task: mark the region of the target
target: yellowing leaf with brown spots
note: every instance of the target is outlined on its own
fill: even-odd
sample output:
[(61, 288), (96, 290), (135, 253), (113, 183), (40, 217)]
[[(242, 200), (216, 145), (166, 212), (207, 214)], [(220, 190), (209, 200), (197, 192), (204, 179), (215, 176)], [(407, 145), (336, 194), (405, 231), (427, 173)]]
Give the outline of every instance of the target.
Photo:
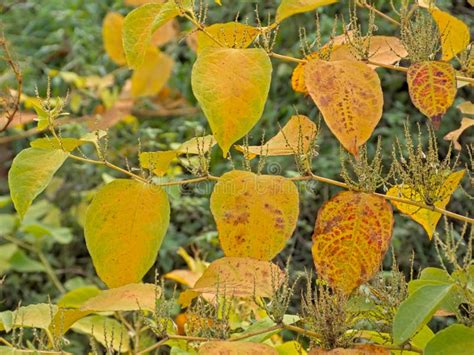
[(106, 52), (111, 59), (118, 65), (126, 65), (126, 60), (122, 42), (122, 31), (124, 19), (122, 15), (118, 13), (114, 12), (109, 12), (106, 16), (103, 21), (102, 31), (103, 41)]
[(171, 57), (155, 48), (150, 46), (146, 54), (144, 63), (133, 72), (131, 80), (131, 93), (133, 97), (146, 96), (152, 96), (158, 94), (159, 92), (164, 86), (170, 77), (174, 63), (173, 59)]
[(179, 156), (184, 154), (189, 155), (202, 154), (206, 153), (215, 145), (216, 141), (212, 135), (201, 137), (196, 137), (181, 144), (176, 150), (172, 150), (155, 152), (142, 152), (139, 156), (141, 167), (152, 171), (156, 176), (163, 176), (168, 169), (172, 161)]
[(452, 131), (445, 135), (444, 139), (452, 141), (456, 150), (461, 150), (461, 145), (458, 141), (460, 137), (464, 132), (466, 130), (469, 128), (474, 126), (474, 119), (471, 119), (466, 117), (464, 118), (463, 118), (461, 122), (461, 126), (457, 129), (453, 131)]
[(316, 59), (308, 62), (305, 66), (305, 82), (310, 95), (320, 111), (327, 125), (340, 142), (348, 151), (357, 156), (359, 147), (367, 142), (381, 117), (383, 108), (383, 95), (380, 80), (376, 73), (364, 63), (348, 60), (329, 62)]
[(248, 146), (247, 149), (242, 146), (236, 146), (237, 150), (244, 152), (249, 155), (249, 159), (258, 155), (279, 156), (305, 154), (309, 151), (317, 133), (317, 129), (316, 124), (312, 122), (309, 118), (303, 115), (294, 115), (282, 129), (263, 146)]
[[(441, 217), (441, 213), (399, 202), (392, 201), (392, 204), (403, 213), (407, 215), (415, 221), (423, 226), (429, 237), (431, 239), (438, 223)], [(449, 175), (437, 194), (439, 201), (435, 202), (434, 206), (444, 209), (449, 202), (451, 196), (457, 188), (465, 173), (465, 170), (460, 170)], [(415, 190), (408, 186), (393, 186), (387, 193), (388, 196), (392, 196), (402, 198), (421, 203), (425, 203), (422, 198)]]
[(254, 295), (258, 297), (268, 297), (272, 295), (273, 291), (272, 287), (278, 287), (283, 280), (284, 274), (282, 270), (276, 265), (268, 261), (262, 261), (244, 257), (225, 257), (216, 260), (210, 264), (203, 274), (195, 284), (192, 291), (203, 293), (226, 295), (240, 297), (246, 297)]
[(85, 233), (86, 245), (98, 275), (109, 288), (117, 287), (131, 283), (140, 282), (142, 278), (154, 263), (169, 223), (170, 209), (167, 195), (159, 186), (146, 184), (133, 180), (117, 179), (103, 187), (98, 191), (87, 211), (85, 227)]
[(407, 79), (411, 101), (423, 114), (431, 119), (434, 127), (439, 128), (443, 116), (454, 101), (457, 92), (456, 79), (456, 75), (453, 67), (448, 63), (433, 61), (426, 61), (412, 64), (408, 70)]
[(337, 2), (339, 0), (281, 0), (279, 7), (277, 9), (276, 18), (276, 22), (278, 23), (291, 16), (300, 13), (308, 12), (316, 9), (316, 8)]
[(270, 85), (272, 68), (270, 60), (264, 50), (259, 48), (247, 49), (211, 48), (202, 52), (193, 66), (192, 75), (192, 85), (193, 91), (207, 118), (214, 136), (226, 156), (232, 144), (249, 132), (261, 117), (268, 94)]
[(248, 257), (261, 260), (272, 260), (285, 246), (287, 241), (291, 236), (296, 226), (299, 210), (299, 201), (298, 190), (292, 181), (280, 176), (264, 175), (257, 175), (250, 172), (234, 170), (223, 175), (215, 186), (211, 198), (211, 211), (216, 222), (220, 243), (225, 255), (229, 256)]
[(466, 49), (470, 42), (470, 35), (468, 26), (462, 21), (446, 12), (442, 11), (436, 7), (432, 7), (429, 11), (437, 25), (441, 38), (442, 54), (442, 60), (447, 61), (451, 60), (456, 55)]
[[(235, 48), (247, 48), (259, 34), (259, 30), (254, 27), (236, 22), (230, 22), (226, 23), (217, 23), (205, 28), (208, 35), (200, 30), (197, 36), (197, 53), (207, 48), (216, 48), (220, 47)], [(209, 34), (221, 44), (221, 46), (209, 37)]]
[(314, 231), (312, 252), (314, 261), (318, 274), (334, 288), (348, 294), (354, 289), (371, 278), (378, 270), (389, 245), (392, 233), (393, 221), (393, 215), (391, 205), (382, 198), (369, 194), (350, 191), (346, 191), (338, 194), (324, 204), (319, 210)]
[(259, 343), (252, 342), (248, 342), (216, 341), (211, 341), (202, 344), (199, 348), (198, 353), (200, 355), (279, 355), (278, 351), (268, 345)]
[(192, 86), (193, 92), (205, 114), (210, 125), (213, 134), (226, 157), (232, 144), (247, 134), (261, 117), (270, 87), (272, 68), (270, 60), (266, 52), (262, 48), (242, 49), (220, 48), (210, 48), (200, 53), (192, 69)]
[(96, 296), (89, 299), (80, 307), (82, 311), (104, 312), (119, 311), (148, 310), (151, 311), (155, 311), (155, 306), (156, 299), (160, 297), (161, 290), (158, 286), (151, 284), (135, 283), (137, 284), (129, 284), (108, 290), (105, 290)]

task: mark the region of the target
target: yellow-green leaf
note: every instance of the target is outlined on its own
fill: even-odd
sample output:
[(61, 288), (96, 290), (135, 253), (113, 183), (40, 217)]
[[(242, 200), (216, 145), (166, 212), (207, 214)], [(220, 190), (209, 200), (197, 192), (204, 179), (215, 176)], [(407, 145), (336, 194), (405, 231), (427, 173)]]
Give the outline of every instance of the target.
[(0, 313), (0, 330), (10, 331), (12, 329), (21, 327), (24, 328), (34, 328), (47, 329), (54, 315), (57, 311), (57, 307), (55, 305), (45, 304), (33, 304), (28, 306), (20, 307), (14, 311), (6, 311)]
[(339, 0), (282, 0), (277, 10), (276, 17), (276, 22), (278, 23), (287, 18), (291, 16), (299, 13), (308, 12), (313, 10), (319, 7), (334, 3)]
[(249, 159), (259, 155), (277, 156), (307, 154), (312, 145), (317, 133), (317, 129), (316, 124), (311, 121), (307, 116), (301, 115), (293, 115), (286, 125), (273, 137), (268, 142), (262, 146), (248, 146), (247, 148), (243, 146), (236, 146), (237, 150), (244, 152), (249, 155)]
[[(392, 204), (403, 213), (407, 215), (415, 221), (423, 226), (429, 237), (431, 239), (438, 223), (442, 215), (438, 212), (399, 202), (392, 201)], [(449, 202), (451, 196), (457, 188), (465, 173), (465, 170), (460, 170), (449, 175), (441, 187), (437, 195), (440, 199), (433, 204), (436, 207), (444, 209)], [(425, 203), (419, 193), (409, 186), (393, 186), (387, 193), (388, 196), (392, 196), (402, 198), (421, 203)]]
[(346, 191), (338, 194), (322, 206), (319, 210), (314, 231), (312, 253), (318, 274), (333, 287), (347, 294), (357, 287), (371, 278), (378, 271), (384, 255), (388, 248), (392, 234), (393, 222), (393, 215), (391, 206), (383, 198), (369, 194), (350, 191)]
[(261, 117), (270, 87), (272, 68), (270, 60), (266, 52), (262, 48), (242, 49), (218, 48), (210, 48), (200, 53), (192, 71), (192, 89), (207, 118), (214, 136), (226, 157), (232, 144), (248, 133)]
[(116, 12), (109, 12), (106, 16), (103, 21), (102, 32), (104, 47), (108, 56), (118, 65), (124, 65), (127, 63), (126, 60), (122, 40), (122, 31), (123, 27), (124, 19), (122, 15)]
[[(234, 48), (247, 48), (255, 39), (259, 35), (259, 30), (252, 26), (235, 22), (230, 22), (226, 23), (219, 23), (206, 27), (206, 33), (199, 31), (197, 37), (197, 53), (199, 53), (203, 50), (209, 48), (223, 47)], [(220, 45), (214, 40), (209, 37), (209, 34), (221, 44)]]
[(213, 261), (197, 281), (192, 289), (195, 292), (215, 294), (225, 294), (238, 297), (246, 297), (254, 295), (258, 297), (268, 297), (272, 295), (273, 291), (273, 287), (278, 287), (283, 280), (284, 274), (282, 270), (276, 265), (270, 262), (257, 260), (245, 257), (224, 257)]
[(56, 171), (60, 168), (68, 156), (68, 153), (58, 149), (54, 150), (39, 148), (27, 148), (20, 152), (14, 159), (8, 175), (8, 183), (12, 200), (17, 211), (22, 219), (34, 199), (47, 187)]
[(237, 342), (227, 341), (211, 341), (202, 344), (199, 348), (198, 354), (201, 355), (269, 355), (278, 355), (277, 351), (269, 345), (251, 342), (245, 342), (241, 341)]
[(383, 95), (380, 80), (376, 72), (362, 62), (347, 60), (329, 62), (315, 59), (308, 62), (305, 66), (305, 83), (312, 98), (320, 110), (327, 125), (340, 142), (348, 151), (357, 156), (359, 147), (367, 142), (381, 117), (383, 108)]
[(275, 348), (278, 352), (279, 355), (306, 355), (307, 353), (303, 346), (298, 341), (292, 340), (293, 341), (288, 341), (281, 344), (275, 347)]
[(133, 180), (117, 179), (100, 189), (93, 200), (87, 211), (85, 227), (85, 234), (86, 244), (98, 275), (109, 287), (116, 287), (132, 283), (139, 282), (154, 263), (169, 223), (170, 209), (167, 195), (159, 186), (149, 185)]
[(146, 96), (152, 96), (158, 94), (170, 77), (174, 63), (173, 59), (166, 54), (153, 47), (149, 47), (146, 53), (144, 63), (139, 67), (134, 70), (131, 80), (131, 93), (133, 97)]
[(53, 138), (45, 137), (47, 138), (39, 138), (34, 140), (29, 143), (32, 148), (40, 148), (54, 150), (64, 150), (68, 152), (72, 151), (81, 145), (88, 142), (80, 139), (72, 138), (61, 138), (59, 143), (58, 139)]
[(462, 21), (446, 12), (442, 11), (436, 7), (432, 7), (429, 11), (437, 25), (441, 37), (442, 55), (442, 60), (447, 61), (451, 60), (456, 55), (466, 49), (470, 42), (470, 35), (468, 26)]
[(407, 79), (411, 100), (416, 107), (425, 115), (430, 118), (435, 128), (439, 128), (443, 116), (454, 101), (457, 91), (455, 69), (448, 63), (433, 61), (413, 63), (408, 70)]
[(101, 291), (95, 286), (86, 286), (84, 287), (80, 287), (70, 291), (65, 294), (59, 299), (57, 303), (59, 307), (75, 308), (79, 308), (87, 300), (100, 294)]
[(216, 222), (221, 246), (226, 256), (247, 257), (262, 260), (271, 260), (285, 247), (287, 240), (291, 237), (297, 222), (299, 210), (299, 200), (298, 191), (294, 183), (290, 180), (280, 176), (264, 175), (257, 175), (250, 172), (234, 170), (223, 175), (217, 183), (211, 196), (211, 211)]

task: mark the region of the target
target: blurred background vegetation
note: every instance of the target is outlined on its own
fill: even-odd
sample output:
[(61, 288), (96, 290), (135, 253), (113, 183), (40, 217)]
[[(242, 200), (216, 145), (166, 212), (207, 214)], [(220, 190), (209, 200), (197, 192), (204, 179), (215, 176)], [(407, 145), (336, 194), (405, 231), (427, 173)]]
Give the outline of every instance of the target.
[[(20, 223), (8, 198), (7, 171), (15, 154), (29, 145), (29, 141), (44, 134), (40, 134), (0, 143), (0, 238), (0, 279), (4, 275), (0, 290), (0, 311), (15, 308), (21, 300), (23, 305), (57, 299), (63, 287), (69, 289), (88, 284), (103, 286), (95, 273), (84, 242), (82, 224), (85, 209), (95, 190), (102, 184), (119, 175), (105, 168), (68, 161), (47, 190), (36, 202), (24, 221)], [(89, 1), (85, 0), (2, 0), (0, 6), (0, 26), (23, 73), (25, 95), (35, 97), (35, 88), (44, 97), (50, 75), (53, 96), (69, 96), (68, 107), (73, 123), (63, 129), (63, 136), (81, 135), (87, 131), (81, 117), (100, 112), (110, 98), (117, 95), (130, 73), (126, 68), (118, 68), (108, 57), (103, 49), (101, 29), (103, 17), (111, 10), (125, 15), (132, 9), (120, 0)], [(183, 114), (165, 110), (162, 102), (155, 98), (138, 100), (131, 116), (108, 129), (108, 159), (122, 166), (138, 166), (138, 151), (164, 150), (203, 132), (209, 133), (209, 128), (201, 111), (192, 108), (197, 105), (191, 90), (190, 72), (197, 54), (186, 44), (185, 32), (191, 30), (190, 24), (180, 20), (180, 36), (163, 48), (174, 59), (175, 64), (167, 95), (182, 97), (188, 110)], [(209, 210), (210, 184), (203, 184), (170, 189), (172, 211), (171, 224), (156, 262), (156, 269), (161, 275), (177, 268), (185, 268), (184, 260), (176, 253), (181, 245), (190, 255), (197, 255), (209, 261), (221, 256), (214, 222)], [(411, 105), (404, 74), (378, 69), (383, 84), (385, 104), (383, 117), (369, 143), (369, 152), (373, 153), (377, 136), (382, 137), (385, 172), (389, 169), (393, 144), (396, 137), (403, 139), (403, 126), (406, 121), (415, 136), (417, 123), (425, 124), (426, 119)], [(270, 138), (295, 113), (305, 114), (317, 122), (319, 114), (311, 99), (291, 90), (290, 79), (294, 64), (273, 60), (273, 78), (268, 101), (262, 118), (249, 137), (250, 144), (259, 144), (263, 133)], [(297, 230), (278, 260), (282, 263), (291, 255), (294, 273), (313, 268), (311, 253), (311, 237), (318, 208), (339, 190), (335, 187), (313, 183), (301, 184), (301, 210)], [(409, 273), (411, 254), (415, 252), (414, 269), (438, 264), (436, 253), (421, 226), (396, 212), (396, 221), (392, 244), (401, 269)], [(256, 3), (262, 18), (275, 12), (276, 1), (223, 1), (223, 7), (209, 3), (208, 23), (233, 21), (238, 13), (240, 18), (254, 24)], [(275, 52), (300, 57), (299, 28), (305, 27), (310, 41), (315, 38), (315, 14), (310, 13), (293, 16), (281, 25), (275, 48)], [(319, 154), (314, 160), (314, 172), (325, 177), (340, 179), (339, 144), (322, 121), (318, 142)], [(466, 87), (459, 90), (455, 104), (444, 117), (441, 128), (437, 133), (441, 157), (447, 153), (448, 144), (442, 137), (459, 126), (462, 117), (455, 107), (461, 101), (474, 99), (474, 93)], [(346, 1), (319, 9), (323, 40), (329, 39), (336, 14), (348, 20), (348, 6)], [(473, 28), (474, 12), (465, 1), (438, 1), (438, 5), (460, 18)], [(291, 176), (297, 174), (293, 158), (268, 158), (266, 169), (267, 173)], [(457, 190), (448, 209), (461, 214), (473, 214), (472, 203), (462, 190)], [(212, 155), (212, 174), (219, 175), (231, 168), (230, 162), (223, 159), (219, 148), (214, 148)], [(107, 90), (102, 91), (80, 86), (77, 81), (92, 76), (101, 77)], [(378, 34), (398, 36), (398, 28), (377, 17)], [(34, 121), (16, 125), (5, 133), (11, 137), (22, 136), (35, 125)], [(4, 88), (15, 84), (12, 74), (2, 62), (0, 66), (0, 85)], [(189, 175), (184, 163), (174, 165), (166, 179), (180, 178)], [(31, 249), (5, 247), (11, 237), (35, 246)], [(394, 17), (388, 1), (375, 1), (375, 7)], [(234, 150), (231, 155), (237, 168), (241, 166), (239, 153)], [(358, 10), (362, 24), (367, 23), (367, 10)], [(460, 165), (470, 160), (464, 145)], [(462, 139), (463, 145), (474, 142), (466, 133)], [(391, 256), (387, 255), (385, 266), (391, 265)], [(154, 269), (145, 279), (153, 280)], [(107, 75), (113, 73), (113, 78), (109, 84)]]

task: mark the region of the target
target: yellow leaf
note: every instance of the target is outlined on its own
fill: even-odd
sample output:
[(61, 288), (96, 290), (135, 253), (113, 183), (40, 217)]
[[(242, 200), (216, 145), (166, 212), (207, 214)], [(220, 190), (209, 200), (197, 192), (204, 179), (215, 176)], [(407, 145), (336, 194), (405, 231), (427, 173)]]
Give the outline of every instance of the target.
[(123, 16), (121, 14), (114, 12), (109, 12), (106, 16), (103, 21), (102, 31), (103, 41), (106, 52), (111, 59), (118, 65), (124, 65), (127, 63), (126, 60), (122, 42), (122, 31), (124, 20)]
[(100, 290), (95, 286), (86, 286), (84, 287), (80, 287), (72, 290), (63, 295), (57, 302), (58, 306), (68, 308), (78, 308), (86, 301), (91, 298), (100, 294)]
[(272, 67), (266, 51), (260, 48), (245, 49), (209, 48), (199, 54), (192, 71), (192, 89), (207, 118), (214, 136), (226, 157), (232, 144), (248, 133), (261, 117), (270, 87)]
[[(123, 45), (128, 66), (133, 69), (137, 69), (144, 63), (146, 55), (151, 43), (153, 33), (170, 20), (179, 15), (180, 11), (174, 0), (170, 0), (163, 4), (157, 3), (149, 3), (135, 9), (127, 15), (124, 22), (123, 35)], [(183, 6), (188, 6), (188, 3)]]
[(287, 18), (291, 16), (299, 13), (308, 12), (313, 10), (319, 7), (334, 3), (339, 0), (282, 0), (277, 10), (276, 17), (276, 22), (278, 23)]
[(199, 348), (198, 354), (201, 355), (269, 355), (278, 355), (278, 353), (275, 349), (268, 345), (259, 343), (252, 342), (248, 342), (240, 341), (242, 342), (220, 341), (211, 341), (202, 344)]
[(250, 172), (234, 170), (223, 175), (215, 186), (211, 198), (211, 211), (216, 222), (221, 246), (226, 256), (247, 257), (262, 260), (272, 260), (285, 246), (287, 241), (291, 236), (296, 226), (299, 210), (299, 201), (298, 190), (293, 182), (281, 176), (263, 175), (257, 175)]
[(160, 176), (164, 176), (168, 169), (173, 159), (178, 158), (178, 153), (175, 151), (162, 151), (158, 152), (144, 152), (140, 153), (139, 157), (140, 161), (140, 166), (145, 169), (151, 170), (155, 175)]
[(463, 102), (457, 106), (457, 108), (461, 113), (469, 115), (474, 115), (474, 104), (473, 102), (465, 101)]
[(471, 119), (467, 117), (463, 118), (461, 122), (461, 126), (457, 129), (448, 133), (444, 137), (445, 140), (450, 140), (453, 142), (455, 149), (460, 150), (462, 149), (461, 145), (458, 140), (465, 130), (473, 126), (474, 126), (474, 119)]
[[(34, 328), (47, 329), (52, 319), (57, 311), (57, 306), (54, 305), (41, 303), (42, 304), (34, 304), (17, 308), (14, 312), (7, 311), (0, 313), (0, 330), (4, 330), (9, 331), (16, 328)], [(9, 322), (5, 322), (8, 318)]]
[(177, 269), (179, 270), (174, 270), (164, 275), (165, 278), (175, 281), (184, 285), (188, 287), (193, 287), (197, 280), (200, 278), (201, 274), (199, 273), (188, 270), (181, 270)]
[(87, 211), (85, 227), (85, 237), (87, 247), (98, 275), (110, 287), (116, 287), (140, 281), (154, 263), (169, 223), (170, 209), (166, 193), (158, 186), (149, 185), (133, 180), (116, 179), (98, 191)]
[(161, 288), (153, 284), (143, 284), (137, 283), (135, 284), (129, 284), (120, 287), (102, 291), (101, 293), (89, 299), (79, 308), (83, 311), (103, 312), (145, 310), (155, 311), (155, 305), (156, 299), (160, 296)]
[(215, 0), (215, 3), (219, 5), (220, 6), (222, 6), (221, 0)]
[(54, 337), (58, 338), (65, 334), (72, 326), (75, 323), (79, 320), (91, 314), (91, 311), (82, 311), (78, 309), (72, 308), (73, 309), (60, 307), (54, 317), (49, 326), (49, 330)]
[(208, 136), (195, 137), (181, 144), (176, 150), (178, 153), (185, 154), (203, 154), (208, 152), (216, 143), (215, 138), (211, 135), (206, 135)]
[(124, 0), (124, 4), (130, 6), (140, 6), (149, 3), (162, 3), (166, 0)]
[(434, 7), (429, 10), (438, 27), (441, 38), (442, 54), (442, 60), (447, 61), (451, 60), (456, 55), (466, 49), (470, 41), (470, 35), (468, 26), (460, 20), (446, 12), (442, 11), (435, 7)]
[(172, 69), (174, 64), (173, 59), (166, 54), (153, 47), (150, 46), (145, 57), (145, 61), (141, 66), (134, 70), (131, 80), (132, 85), (131, 90), (132, 97), (147, 96), (152, 96), (157, 94), (165, 85), (171, 75)]
[(252, 158), (258, 155), (279, 156), (305, 154), (309, 151), (317, 133), (317, 127), (309, 118), (303, 115), (294, 115), (282, 129), (263, 146), (248, 146), (246, 150), (244, 146), (235, 146), (238, 150), (246, 153), (248, 152), (251, 158)]
[(383, 108), (383, 95), (380, 80), (377, 74), (365, 64), (357, 61), (345, 60), (330, 62), (315, 59), (307, 63), (305, 67), (305, 83), (312, 98), (321, 112), (327, 125), (340, 142), (348, 151), (357, 156), (359, 147), (367, 142), (381, 117)]
[[(431, 239), (438, 223), (442, 215), (438, 212), (394, 201), (392, 201), (392, 204), (403, 213), (407, 215), (415, 221), (423, 226), (429, 237)], [(449, 202), (451, 196), (457, 188), (465, 173), (465, 170), (460, 170), (449, 175), (440, 189), (439, 193), (436, 195), (440, 198), (433, 206), (444, 209)], [(408, 199), (412, 201), (424, 203), (420, 194), (416, 192), (409, 186), (393, 186), (387, 193), (388, 196), (398, 197)]]
[(88, 143), (80, 139), (72, 138), (61, 138), (61, 142), (54, 138), (44, 137), (46, 138), (39, 138), (34, 140), (29, 143), (32, 148), (40, 148), (53, 150), (56, 149), (64, 150), (69, 153), (81, 145)]
[(443, 116), (454, 101), (457, 92), (455, 72), (453, 67), (448, 63), (433, 61), (426, 61), (412, 64), (408, 69), (407, 78), (410, 96), (413, 103), (424, 115), (430, 118), (435, 128), (439, 128)]
[(152, 36), (151, 43), (155, 46), (160, 47), (173, 40), (176, 39), (179, 33), (179, 23), (175, 20), (171, 20), (156, 30)]
[(293, 340), (294, 341), (289, 341), (285, 342), (282, 344), (275, 347), (275, 348), (278, 352), (279, 355), (306, 355), (307, 353), (302, 345), (298, 342)]
[[(370, 60), (377, 63), (390, 65), (396, 63), (408, 55), (408, 54), (403, 44), (398, 38), (389, 36), (374, 36), (370, 38), (369, 52)], [(315, 59), (321, 59), (323, 52), (326, 56), (331, 49), (330, 61), (347, 60), (358, 60), (351, 48), (350, 44), (346, 44), (346, 35), (336, 36), (330, 43), (325, 45), (318, 51), (307, 55), (304, 59), (308, 61)], [(304, 80), (304, 68), (306, 63), (299, 63), (295, 68), (292, 75), (292, 87), (295, 92), (308, 93)], [(369, 67), (374, 69), (378, 66), (370, 64)]]
[(244, 257), (225, 257), (212, 262), (192, 289), (192, 291), (202, 293), (207, 293), (223, 295), (224, 294), (237, 297), (246, 297), (254, 295), (258, 297), (270, 297), (273, 293), (273, 287), (278, 287), (282, 281), (284, 276), (283, 272), (278, 266), (267, 261), (262, 261)]
[[(330, 350), (319, 348), (313, 348), (309, 351), (308, 355), (375, 355), (377, 354), (390, 355), (392, 352), (384, 347), (373, 344), (364, 344), (362, 345), (356, 345), (352, 348), (337, 348)], [(401, 351), (404, 353), (410, 354), (410, 352)]]
[(225, 47), (232, 48), (247, 48), (254, 40), (258, 36), (259, 32), (258, 28), (236, 22), (229, 22), (227, 23), (217, 23), (205, 28), (207, 33), (200, 31), (197, 36), (197, 47), (196, 49), (198, 54), (203, 50), (209, 48), (217, 48), (222, 47), (209, 37), (209, 34)]
[(393, 222), (393, 215), (391, 206), (383, 198), (369, 194), (350, 191), (346, 191), (338, 194), (322, 206), (319, 210), (314, 231), (312, 253), (318, 274), (333, 287), (347, 294), (351, 293), (354, 288), (371, 279), (374, 274), (378, 271), (384, 255), (388, 248), (392, 234)]

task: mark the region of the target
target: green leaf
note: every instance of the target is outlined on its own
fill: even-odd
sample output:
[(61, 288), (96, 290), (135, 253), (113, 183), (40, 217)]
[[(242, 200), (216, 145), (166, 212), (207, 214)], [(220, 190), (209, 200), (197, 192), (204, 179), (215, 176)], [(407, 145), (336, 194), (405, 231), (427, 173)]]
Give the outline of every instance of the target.
[(459, 324), (454, 324), (437, 333), (434, 338), (432, 338), (426, 346), (424, 353), (426, 355), (472, 355), (474, 347), (474, 328)]
[(22, 219), (34, 200), (48, 185), (56, 171), (60, 168), (69, 154), (61, 150), (53, 150), (38, 148), (29, 148), (20, 152), (14, 159), (8, 175), (8, 181), (11, 195), (15, 208)]
[(13, 232), (17, 225), (17, 219), (14, 215), (4, 214), (0, 214), (0, 236), (9, 234)]
[(395, 344), (401, 344), (409, 339), (423, 327), (429, 321), (440, 305), (447, 297), (454, 287), (454, 285), (448, 285), (442, 284), (440, 285), (428, 285), (421, 288), (412, 294), (403, 302), (401, 304), (395, 316), (393, 324), (393, 339)]
[(134, 180), (116, 179), (99, 190), (88, 209), (86, 214), (85, 233), (86, 244), (98, 275), (110, 288), (140, 282), (142, 278), (155, 262), (160, 247), (169, 224), (170, 208), (167, 195), (159, 186), (142, 183)]
[(11, 269), (18, 272), (43, 272), (46, 270), (42, 264), (26, 255), (23, 250), (19, 250), (11, 257), (10, 261)]
[(7, 244), (0, 245), (0, 276), (5, 272), (11, 268), (10, 260), (15, 253), (17, 252), (18, 248), (16, 244), (10, 243), (5, 243)]
[(232, 144), (247, 134), (259, 120), (263, 112), (270, 86), (272, 70), (271, 62), (266, 52), (260, 48), (243, 49), (223, 48), (208, 48), (201, 52), (193, 66), (192, 73), (192, 90), (197, 100), (202, 108), (211, 128), (213, 135), (226, 156)]
[(22, 307), (14, 311), (6, 311), (0, 313), (0, 330), (4, 330), (9, 331), (13, 328), (23, 327), (34, 328), (47, 329), (54, 315), (57, 311), (57, 307), (49, 304), (35, 304)]

